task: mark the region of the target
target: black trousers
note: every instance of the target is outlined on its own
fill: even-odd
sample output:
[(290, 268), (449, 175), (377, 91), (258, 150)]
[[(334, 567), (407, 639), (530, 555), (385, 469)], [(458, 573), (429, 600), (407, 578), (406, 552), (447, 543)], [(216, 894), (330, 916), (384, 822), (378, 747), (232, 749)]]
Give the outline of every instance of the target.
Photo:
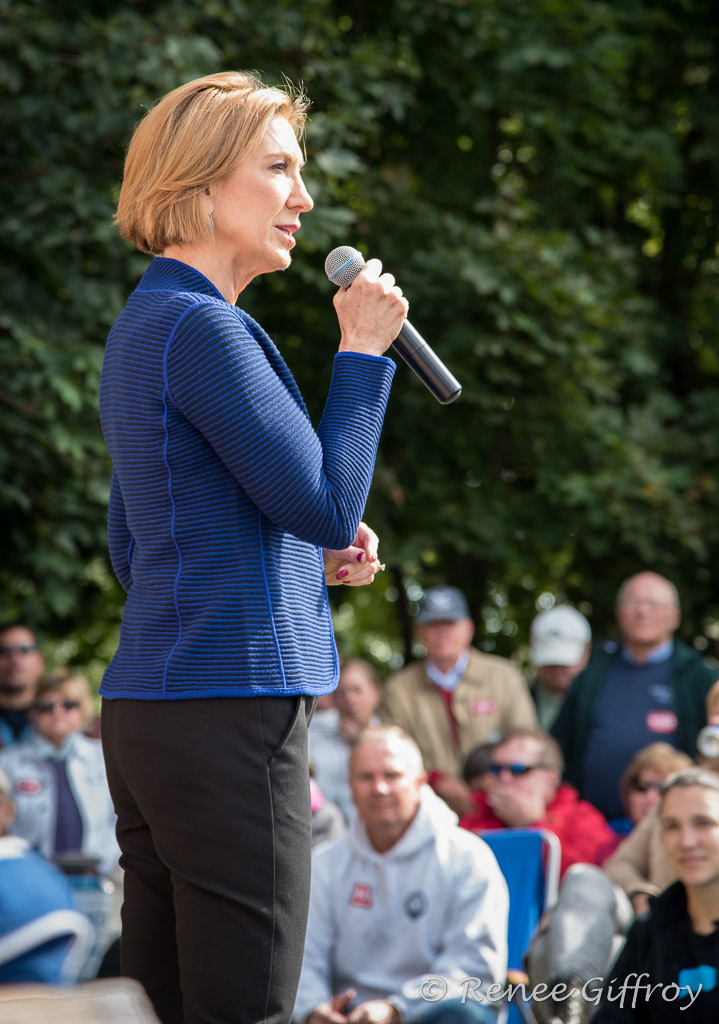
[(102, 737), (110, 789), (118, 817), (117, 832), (125, 872), (124, 903), (122, 914), (122, 970), (143, 984), (162, 1024), (285, 1024), (290, 1021), (301, 967), (309, 897), (311, 832), (307, 732), (315, 702), (313, 698), (272, 696), (259, 698), (215, 698), (175, 701), (105, 700), (102, 707)]

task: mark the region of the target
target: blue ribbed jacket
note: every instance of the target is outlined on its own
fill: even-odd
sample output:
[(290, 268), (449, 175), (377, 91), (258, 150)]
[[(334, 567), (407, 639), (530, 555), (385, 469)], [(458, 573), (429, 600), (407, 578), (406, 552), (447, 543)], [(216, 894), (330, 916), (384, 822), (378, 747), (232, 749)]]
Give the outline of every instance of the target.
[(331, 384), (320, 426), (314, 430), (294, 379), (271, 339), (245, 312), (227, 302), (205, 276), (177, 260), (155, 258), (109, 333), (102, 372), (100, 416), (113, 467), (108, 523), (111, 564), (127, 594), (118, 649), (107, 670), (100, 691), (105, 698), (166, 699), (330, 692), (336, 684), (338, 667), (320, 548), (342, 549), (353, 542), (369, 491), (380, 432), (395, 366), (391, 359), (340, 352), (335, 357)]

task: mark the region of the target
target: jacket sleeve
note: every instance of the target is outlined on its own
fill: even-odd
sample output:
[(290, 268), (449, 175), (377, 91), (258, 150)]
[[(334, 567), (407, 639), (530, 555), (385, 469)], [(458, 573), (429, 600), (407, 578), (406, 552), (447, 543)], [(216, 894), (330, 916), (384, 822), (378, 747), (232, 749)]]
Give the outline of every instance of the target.
[(113, 470), (111, 484), (108, 515), (108, 539), (111, 562), (114, 571), (124, 590), (128, 593), (132, 583), (131, 559), (134, 542), (127, 523), (124, 501), (117, 476)]
[(333, 909), (335, 901), (332, 889), (332, 858), (323, 857), (324, 850), (313, 856), (309, 913), (301, 973), (292, 1020), (299, 1024), (320, 1004), (330, 999), (332, 995), (332, 951), (335, 945), (336, 927)]
[(614, 837), (613, 831), (601, 813), (588, 802), (579, 800), (573, 807), (564, 823), (564, 827), (559, 832), (550, 820), (539, 825), (557, 833), (561, 843), (561, 875), (563, 876), (570, 867), (577, 863), (596, 864), (601, 851)]
[[(29, 740), (11, 744), (0, 752), (0, 767), (7, 775), (11, 783), (16, 812), (8, 830), (9, 834), (26, 840), (31, 847), (37, 849), (46, 859), (51, 857), (54, 844), (54, 816), (53, 780), (48, 763), (38, 761)], [(51, 794), (49, 799), (38, 800), (38, 790)], [(33, 787), (18, 786), (21, 780), (32, 781)]]
[[(447, 907), (446, 922), (436, 959), (427, 973), (407, 980), (398, 991), (389, 995), (388, 999), (399, 1011), (404, 1021), (412, 1022), (426, 1013), (430, 1005), (424, 995), (438, 992), (437, 985), (442, 987), (442, 999), (475, 998), (480, 994), (484, 996), (492, 985), (497, 985), (496, 993), (505, 986), (507, 966), (507, 934), (509, 899), (506, 883), (493, 854), (481, 839), (472, 836), (470, 846), (458, 872), (458, 882), (454, 898)], [(467, 990), (467, 978), (472, 986), (472, 995)]]
[(660, 891), (660, 887), (650, 881), (650, 852), (653, 838), (658, 839), (656, 811), (652, 811), (634, 828), (603, 866), (604, 871), (615, 884), (619, 885), (629, 897), (636, 891), (654, 895)]
[(258, 341), (235, 309), (202, 303), (183, 314), (172, 335), (166, 357), (166, 389), (172, 401), (205, 438), (253, 502), (277, 526), (300, 539), (326, 548), (341, 549), (353, 543), (370, 486), (381, 428), (395, 365), (390, 359), (353, 353), (337, 353), (325, 410), (317, 431)]

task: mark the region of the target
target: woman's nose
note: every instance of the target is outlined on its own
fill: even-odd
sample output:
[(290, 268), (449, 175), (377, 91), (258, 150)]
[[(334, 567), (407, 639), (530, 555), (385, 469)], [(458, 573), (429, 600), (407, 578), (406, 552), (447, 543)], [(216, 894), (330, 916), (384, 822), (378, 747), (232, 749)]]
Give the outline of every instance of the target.
[(682, 848), (691, 848), (695, 842), (695, 838), (694, 829), (690, 827), (684, 827), (680, 833), (680, 844)]
[(292, 201), (294, 206), (298, 208), (303, 212), (308, 212), (314, 207), (314, 202), (302, 177), (298, 176), (296, 180), (295, 188), (293, 191)]

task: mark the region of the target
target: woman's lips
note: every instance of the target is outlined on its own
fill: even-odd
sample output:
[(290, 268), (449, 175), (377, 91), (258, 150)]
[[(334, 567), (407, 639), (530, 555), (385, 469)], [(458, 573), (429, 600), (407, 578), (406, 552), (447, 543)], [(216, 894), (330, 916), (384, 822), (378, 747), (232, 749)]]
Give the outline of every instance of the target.
[(293, 247), (296, 243), (293, 235), (299, 228), (299, 224), (295, 225), (275, 225), (276, 229), (282, 233), (290, 242)]

